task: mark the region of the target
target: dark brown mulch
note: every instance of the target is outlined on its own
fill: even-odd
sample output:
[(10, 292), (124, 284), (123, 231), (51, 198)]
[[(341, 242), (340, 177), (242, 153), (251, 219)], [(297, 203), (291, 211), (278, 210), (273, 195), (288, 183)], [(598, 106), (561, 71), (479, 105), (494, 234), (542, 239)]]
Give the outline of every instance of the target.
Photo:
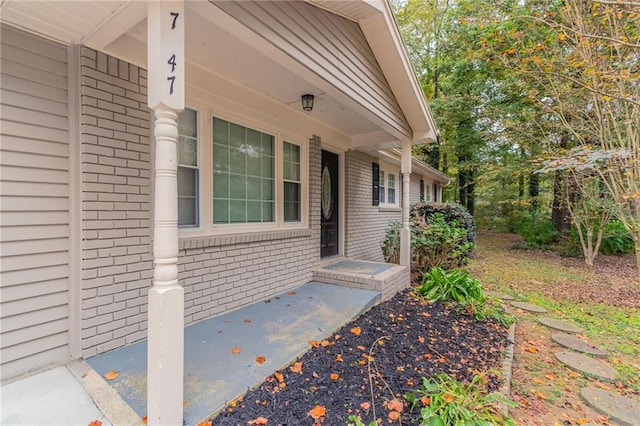
[[(408, 404), (402, 396), (419, 388), (422, 377), (430, 377), (442, 371), (464, 381), (470, 380), (475, 372), (500, 369), (508, 339), (506, 329), (493, 322), (476, 322), (450, 304), (437, 303), (425, 305), (414, 299), (407, 289), (390, 300), (373, 308), (323, 342), (319, 343), (297, 361), (302, 363), (300, 374), (285, 368), (279, 381), (277, 375), (272, 375), (258, 388), (249, 392), (234, 406), (229, 406), (217, 417), (213, 419), (213, 425), (246, 425), (259, 417), (267, 418), (269, 425), (313, 425), (315, 420), (307, 414), (318, 404), (327, 410), (321, 421), (325, 425), (345, 425), (349, 414), (360, 414), (365, 424), (373, 419), (373, 406), (362, 408), (375, 402), (375, 413), (387, 424), (400, 424), (387, 418), (389, 412), (384, 403), (396, 397), (405, 404), (400, 420), (406, 425), (419, 417), (419, 407), (410, 414)], [(497, 390), (501, 379), (489, 374), (489, 391)], [(370, 379), (373, 384), (373, 401), (371, 393)], [(366, 361), (370, 354), (372, 362)]]

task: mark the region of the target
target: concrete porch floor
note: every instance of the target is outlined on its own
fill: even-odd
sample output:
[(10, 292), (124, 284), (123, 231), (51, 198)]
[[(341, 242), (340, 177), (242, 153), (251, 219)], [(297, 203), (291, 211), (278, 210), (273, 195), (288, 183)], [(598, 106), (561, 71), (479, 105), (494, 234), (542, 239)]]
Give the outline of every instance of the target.
[[(379, 301), (382, 296), (379, 292), (312, 281), (287, 293), (280, 294), (266, 301), (255, 303), (232, 312), (185, 327), (184, 420), (186, 425), (194, 425), (223, 408), (226, 403), (236, 398), (248, 389), (262, 382), (264, 378), (293, 361), (308, 349), (310, 340), (321, 340), (329, 336), (340, 327)], [(140, 417), (146, 416), (146, 381), (147, 341), (138, 343), (89, 358), (87, 362), (100, 376), (112, 369), (119, 373), (117, 378), (108, 382)], [(265, 357), (262, 364), (255, 361), (258, 356)], [(237, 354), (231, 353), (236, 346), (241, 351)]]

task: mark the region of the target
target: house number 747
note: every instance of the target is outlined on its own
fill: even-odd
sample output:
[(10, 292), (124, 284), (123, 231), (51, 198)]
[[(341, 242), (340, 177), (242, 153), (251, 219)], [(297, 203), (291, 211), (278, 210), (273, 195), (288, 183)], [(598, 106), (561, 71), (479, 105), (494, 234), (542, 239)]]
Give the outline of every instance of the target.
[[(167, 63), (171, 65), (171, 73), (174, 73), (177, 65), (176, 60), (176, 55), (172, 54)], [(166, 80), (170, 81), (169, 94), (172, 95), (174, 90), (174, 84), (177, 76), (168, 76)], [(170, 12), (170, 15), (173, 17), (171, 25), (171, 30), (175, 29), (176, 25), (177, 18), (179, 17), (179, 12)]]

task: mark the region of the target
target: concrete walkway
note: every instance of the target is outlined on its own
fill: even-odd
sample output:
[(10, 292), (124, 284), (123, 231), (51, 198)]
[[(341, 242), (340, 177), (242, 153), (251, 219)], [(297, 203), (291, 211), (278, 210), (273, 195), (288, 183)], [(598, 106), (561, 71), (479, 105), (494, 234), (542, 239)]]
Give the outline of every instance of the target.
[[(236, 398), (250, 388), (259, 384), (274, 371), (284, 367), (308, 350), (310, 340), (322, 340), (380, 300), (380, 293), (372, 291), (314, 282), (310, 282), (289, 292), (211, 319), (203, 321), (185, 328), (185, 340), (184, 419), (186, 425), (195, 425), (223, 407), (228, 402)], [(146, 415), (146, 379), (147, 341), (137, 343), (87, 359), (88, 364), (101, 375), (111, 370), (118, 371), (118, 377), (108, 382), (133, 409), (141, 417)]]

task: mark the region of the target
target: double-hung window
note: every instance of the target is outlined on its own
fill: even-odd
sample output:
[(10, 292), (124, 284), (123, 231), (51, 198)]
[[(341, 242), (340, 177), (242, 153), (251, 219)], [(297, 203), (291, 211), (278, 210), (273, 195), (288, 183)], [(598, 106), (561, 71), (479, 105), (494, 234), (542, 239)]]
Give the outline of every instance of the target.
[(396, 172), (387, 170), (380, 169), (379, 174), (379, 206), (398, 207), (397, 193), (396, 192), (397, 187)]
[(178, 221), (180, 229), (193, 228), (190, 232), (215, 233), (244, 232), (256, 230), (305, 225), (306, 205), (308, 198), (306, 186), (307, 149), (305, 145), (283, 139), (278, 133), (255, 129), (214, 116), (208, 129), (200, 127), (200, 111), (187, 108), (178, 117), (179, 136), (178, 145)]
[(194, 228), (199, 226), (199, 166), (198, 143), (198, 115), (196, 111), (191, 109), (186, 108), (180, 114), (178, 118), (178, 165), (177, 169), (178, 179), (178, 221), (179, 227), (188, 228)]

